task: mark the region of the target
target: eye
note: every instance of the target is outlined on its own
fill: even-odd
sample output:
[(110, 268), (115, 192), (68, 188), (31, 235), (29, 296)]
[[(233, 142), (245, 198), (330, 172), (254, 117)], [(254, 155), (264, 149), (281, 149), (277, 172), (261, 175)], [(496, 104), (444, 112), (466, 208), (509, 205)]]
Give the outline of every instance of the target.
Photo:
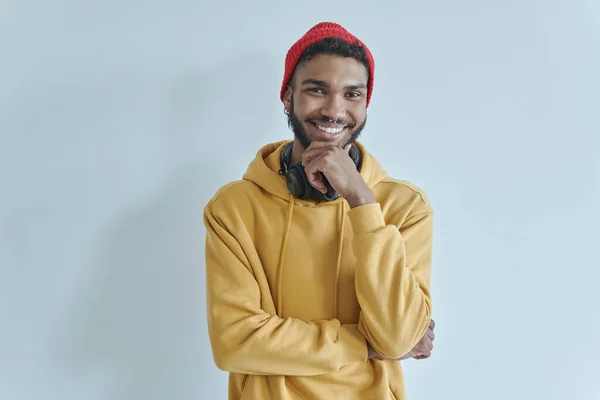
[(351, 98), (356, 98), (361, 96), (363, 95), (359, 92), (351, 92), (347, 93), (347, 96)]
[(309, 88), (308, 91), (320, 94), (324, 94), (325, 92), (322, 88), (318, 87), (312, 87), (314, 88)]

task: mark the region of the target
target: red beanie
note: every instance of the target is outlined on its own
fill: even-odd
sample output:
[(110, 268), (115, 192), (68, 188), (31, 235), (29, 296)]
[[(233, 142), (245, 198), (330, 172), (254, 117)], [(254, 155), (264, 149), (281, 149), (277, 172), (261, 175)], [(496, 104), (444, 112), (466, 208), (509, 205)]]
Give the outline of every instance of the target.
[(368, 48), (361, 41), (351, 34), (339, 24), (330, 22), (321, 22), (313, 27), (288, 50), (285, 61), (285, 71), (280, 96), (282, 102), (289, 81), (300, 57), (307, 47), (327, 37), (337, 37), (351, 44), (358, 44), (364, 48), (369, 61), (370, 71), (367, 86), (367, 108), (370, 101), (373, 89), (374, 71), (374, 60)]

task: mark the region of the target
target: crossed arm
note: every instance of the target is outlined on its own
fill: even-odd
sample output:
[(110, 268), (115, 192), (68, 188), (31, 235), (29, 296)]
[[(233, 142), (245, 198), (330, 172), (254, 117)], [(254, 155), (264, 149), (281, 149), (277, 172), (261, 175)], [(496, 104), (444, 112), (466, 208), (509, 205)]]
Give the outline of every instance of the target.
[(262, 309), (260, 291), (249, 262), (240, 244), (230, 231), (225, 216), (218, 213), (210, 205), (205, 208), (204, 219), (207, 230), (206, 245), (206, 270), (208, 330), (215, 362), (220, 369), (247, 374), (276, 375), (317, 375), (335, 371), (349, 363), (365, 361), (369, 358), (386, 359), (428, 358), (434, 336), (430, 312), (429, 282), (431, 229), (431, 213), (420, 213), (407, 218), (401, 229), (384, 223), (379, 204), (372, 204), (352, 209), (348, 213), (355, 234), (352, 245), (358, 260), (356, 272), (356, 289), (361, 311), (359, 324), (343, 324), (337, 319), (310, 321), (278, 317), (274, 310)]

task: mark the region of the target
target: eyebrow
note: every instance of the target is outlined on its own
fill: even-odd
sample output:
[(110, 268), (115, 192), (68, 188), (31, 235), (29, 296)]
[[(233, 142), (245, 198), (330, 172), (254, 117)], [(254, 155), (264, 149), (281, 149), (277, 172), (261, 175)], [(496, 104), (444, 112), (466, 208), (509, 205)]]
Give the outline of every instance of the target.
[[(327, 82), (319, 80), (313, 79), (307, 79), (301, 82), (302, 85), (308, 84), (312, 84), (326, 88), (329, 88), (330, 86)], [(367, 89), (367, 86), (364, 84), (357, 84), (353, 85), (348, 85), (344, 87), (344, 90), (346, 90)]]

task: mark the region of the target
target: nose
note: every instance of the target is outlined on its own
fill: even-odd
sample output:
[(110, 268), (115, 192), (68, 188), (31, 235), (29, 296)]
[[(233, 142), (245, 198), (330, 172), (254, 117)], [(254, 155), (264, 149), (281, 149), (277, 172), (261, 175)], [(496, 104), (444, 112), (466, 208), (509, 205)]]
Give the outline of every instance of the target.
[(336, 121), (343, 120), (345, 116), (345, 112), (343, 100), (338, 96), (329, 96), (325, 101), (321, 109), (321, 114), (326, 117)]

